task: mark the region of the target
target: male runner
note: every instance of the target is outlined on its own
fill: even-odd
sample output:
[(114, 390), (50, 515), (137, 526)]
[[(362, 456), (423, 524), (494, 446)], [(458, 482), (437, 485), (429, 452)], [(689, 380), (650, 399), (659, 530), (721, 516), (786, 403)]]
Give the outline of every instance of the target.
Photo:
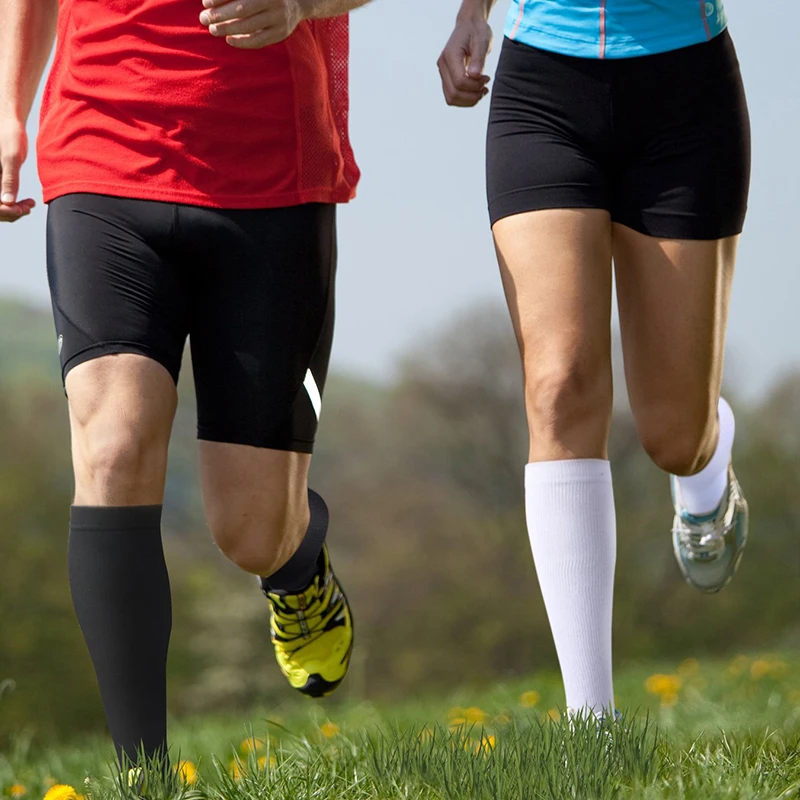
[(18, 171), (26, 155), (25, 124), (58, 27), (57, 48), (45, 92), (39, 138), (39, 169), (48, 211), (47, 262), (60, 354), (69, 406), (76, 487), (69, 536), (69, 576), (75, 609), (91, 655), (116, 750), (123, 761), (166, 753), (166, 658), (171, 625), (170, 590), (159, 531), (168, 448), (184, 342), (190, 337), (197, 401), (203, 491), (208, 522), (222, 553), (245, 571), (258, 576), (271, 608), (271, 636), (279, 666), (293, 687), (311, 698), (326, 695), (339, 686), (348, 668), (353, 638), (349, 606), (331, 567), (325, 544), (329, 516), (324, 501), (306, 486), (332, 340), (336, 248), (335, 205), (352, 199), (359, 175), (347, 136), (348, 12), (369, 0), (54, 0), (5, 0), (0, 10), (0, 219), (13, 222), (29, 214), (35, 203), (18, 197)]
[[(745, 219), (750, 167), (749, 121), (740, 73), (721, 0), (512, 0), (492, 98), (487, 153), (489, 210), (505, 289), (523, 361), (531, 453), (525, 475), (527, 522), (536, 567), (564, 679), (568, 708), (606, 713), (613, 708), (611, 627), (616, 538), (615, 511), (607, 444), (612, 408), (610, 329), (613, 258), (629, 397), (642, 443), (656, 464), (671, 475), (674, 507), (673, 548), (687, 582), (704, 592), (719, 592), (733, 576), (747, 540), (748, 509), (730, 465), (734, 431), (733, 413), (720, 394), (726, 324), (738, 237)], [(445, 97), (452, 106), (474, 106), (488, 91), (484, 65), (492, 37), (487, 19), (495, 0), (463, 0), (456, 28), (439, 61)]]

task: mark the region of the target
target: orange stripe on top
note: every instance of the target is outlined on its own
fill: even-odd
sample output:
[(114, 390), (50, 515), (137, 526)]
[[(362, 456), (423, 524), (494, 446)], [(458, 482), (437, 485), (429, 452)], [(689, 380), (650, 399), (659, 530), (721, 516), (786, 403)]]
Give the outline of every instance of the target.
[(704, 27), (707, 40), (710, 40), (712, 38), (709, 24), (708, 19), (706, 13), (706, 5), (705, 0), (699, 0), (700, 4), (701, 17), (703, 22)]
[(601, 0), (600, 11), (600, 27), (599, 50), (599, 57), (604, 60), (606, 53), (606, 4), (607, 0)]
[(522, 21), (524, 17), (525, 5), (526, 0), (520, 0), (519, 5), (519, 12), (518, 17), (512, 30), (510, 36), (511, 40), (515, 37), (520, 27)]

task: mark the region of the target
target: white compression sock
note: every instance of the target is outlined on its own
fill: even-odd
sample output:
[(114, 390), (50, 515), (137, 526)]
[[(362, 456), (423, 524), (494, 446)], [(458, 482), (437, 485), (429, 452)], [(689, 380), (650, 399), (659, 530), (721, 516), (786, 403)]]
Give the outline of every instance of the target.
[(568, 707), (577, 711), (591, 709), (599, 713), (613, 708), (612, 657), (612, 615), (614, 574), (616, 555), (616, 524), (611, 472), (608, 460), (580, 459), (527, 464), (525, 476), (527, 524), (534, 560), (562, 672)]
[(680, 503), (690, 513), (696, 515), (710, 514), (717, 509), (725, 492), (728, 482), (728, 468), (730, 463), (735, 430), (735, 421), (733, 413), (728, 403), (720, 397), (718, 409), (719, 425), (719, 437), (716, 450), (709, 463), (697, 475), (677, 478)]

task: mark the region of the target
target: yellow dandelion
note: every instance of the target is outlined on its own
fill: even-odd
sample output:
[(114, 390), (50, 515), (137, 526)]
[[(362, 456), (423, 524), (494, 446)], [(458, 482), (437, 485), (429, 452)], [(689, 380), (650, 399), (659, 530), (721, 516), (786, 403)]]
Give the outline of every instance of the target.
[(263, 750), (265, 746), (265, 744), (263, 740), (252, 737), (248, 737), (241, 742), (239, 747), (240, 751), (244, 756), (252, 752), (257, 752)]
[(339, 726), (332, 722), (327, 722), (320, 726), (320, 731), (325, 738), (332, 738), (336, 736), (339, 732)]
[(790, 672), (790, 667), (786, 662), (780, 659), (774, 659), (771, 663), (769, 676), (777, 680), (787, 677)]
[(749, 658), (743, 655), (737, 655), (731, 662), (728, 668), (729, 673), (734, 676), (742, 675), (748, 668), (750, 666), (750, 662)]
[(520, 706), (524, 708), (532, 708), (536, 706), (540, 699), (540, 694), (534, 690), (530, 690), (525, 692), (520, 696), (519, 701)]
[(174, 768), (183, 783), (187, 785), (192, 785), (197, 782), (198, 776), (195, 765), (191, 762), (186, 760), (181, 760)]
[(451, 730), (466, 724), (466, 710), (460, 707), (455, 707), (448, 710), (449, 726)]
[(665, 692), (660, 695), (660, 702), (662, 707), (670, 708), (676, 705), (678, 701), (678, 694), (674, 692)]
[(487, 715), (482, 709), (473, 706), (465, 709), (464, 718), (467, 723), (479, 725), (483, 723), (486, 719)]
[(265, 755), (260, 757), (257, 762), (259, 766), (262, 770), (266, 770), (268, 766), (273, 769), (277, 764), (277, 759), (274, 754), (270, 754), (269, 758), (269, 762), (267, 762), (267, 756)]
[(694, 658), (687, 658), (680, 663), (676, 671), (678, 676), (685, 678), (694, 675), (699, 671), (700, 667), (698, 660)]
[(476, 743), (476, 753), (487, 755), (489, 752), (494, 750), (496, 746), (496, 737), (493, 735), (484, 735), (478, 743)]
[(239, 781), (245, 774), (246, 770), (239, 760), (234, 758), (231, 761), (229, 765), (229, 773), (235, 781)]
[(649, 677), (645, 682), (645, 688), (649, 693), (659, 695), (667, 695), (676, 694), (682, 685), (681, 679), (677, 675), (655, 674)]
[(9, 789), (9, 795), (14, 798), (21, 798), (26, 794), (27, 790), (23, 785), (19, 784), (13, 784)]
[(560, 712), (554, 708), (550, 708), (546, 713), (547, 716), (551, 721), (556, 722), (560, 720), (561, 716)]
[(770, 668), (771, 666), (769, 661), (765, 659), (758, 659), (753, 662), (750, 668), (750, 673), (751, 679), (755, 681), (760, 680), (770, 674)]
[(61, 784), (55, 784), (49, 788), (44, 796), (43, 800), (79, 800), (79, 796), (73, 786)]

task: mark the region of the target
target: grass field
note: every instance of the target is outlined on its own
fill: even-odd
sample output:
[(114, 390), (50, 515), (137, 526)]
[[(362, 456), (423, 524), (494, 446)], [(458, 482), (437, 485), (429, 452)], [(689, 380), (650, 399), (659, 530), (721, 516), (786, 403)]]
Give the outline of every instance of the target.
[[(713, 663), (690, 659), (679, 664), (629, 668), (617, 674), (618, 703), (626, 711), (622, 722), (600, 729), (593, 723), (568, 721), (555, 710), (561, 696), (557, 675), (537, 675), (482, 691), (459, 690), (448, 697), (428, 697), (391, 708), (351, 702), (308, 703), (252, 713), (249, 719), (207, 718), (171, 723), (172, 747), (180, 768), (167, 782), (153, 775), (144, 775), (145, 797), (193, 800), (540, 800), (615, 798), (728, 800), (800, 798), (800, 656), (760, 655)], [(109, 767), (110, 745), (104, 739), (42, 750), (31, 732), (19, 734), (10, 754), (0, 755), (0, 795), (27, 800), (86, 800), (137, 796)]]

